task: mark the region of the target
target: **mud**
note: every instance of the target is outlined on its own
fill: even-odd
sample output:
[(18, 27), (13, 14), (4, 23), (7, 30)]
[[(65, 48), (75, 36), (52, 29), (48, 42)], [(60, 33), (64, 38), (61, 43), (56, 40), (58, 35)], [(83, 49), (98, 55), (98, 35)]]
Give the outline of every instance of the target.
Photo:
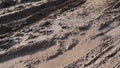
[(53, 68), (120, 68), (120, 44), (119, 46), (120, 40), (120, 0), (66, 0), (52, 0), (48, 1), (42, 0), (40, 1), (35, 1), (16, 4), (14, 6), (10, 6), (3, 8), (0, 9), (0, 68)]

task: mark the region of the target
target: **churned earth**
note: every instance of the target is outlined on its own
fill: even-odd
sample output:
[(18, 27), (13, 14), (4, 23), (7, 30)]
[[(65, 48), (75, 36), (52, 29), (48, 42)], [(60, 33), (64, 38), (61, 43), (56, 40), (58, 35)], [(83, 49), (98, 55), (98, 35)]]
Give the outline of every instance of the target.
[(36, 1), (20, 3), (19, 4), (10, 6), (3, 8), (0, 9), (0, 68), (120, 68), (120, 0), (43, 0), (39, 1)]

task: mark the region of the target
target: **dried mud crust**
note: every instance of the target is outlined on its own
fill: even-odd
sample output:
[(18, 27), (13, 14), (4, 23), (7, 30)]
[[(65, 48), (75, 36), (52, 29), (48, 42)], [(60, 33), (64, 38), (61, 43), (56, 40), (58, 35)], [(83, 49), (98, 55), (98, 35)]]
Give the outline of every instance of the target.
[(44, 2), (44, 1), (28, 3), (22, 4), (7, 8), (3, 9), (1, 9), (0, 14), (0, 67), (9, 68), (119, 68), (120, 66), (120, 34), (120, 7), (119, 5), (120, 1), (118, 0), (102, 0), (98, 1), (94, 0), (54, 0), (56, 1)]

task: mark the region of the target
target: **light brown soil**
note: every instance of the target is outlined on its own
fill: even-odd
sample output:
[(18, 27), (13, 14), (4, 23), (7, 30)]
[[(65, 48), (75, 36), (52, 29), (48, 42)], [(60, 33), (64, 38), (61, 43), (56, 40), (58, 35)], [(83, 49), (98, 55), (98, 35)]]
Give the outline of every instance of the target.
[(0, 68), (120, 68), (120, 0), (58, 0), (52, 1), (48, 2), (43, 1), (27, 3), (17, 5), (6, 8), (0, 9)]

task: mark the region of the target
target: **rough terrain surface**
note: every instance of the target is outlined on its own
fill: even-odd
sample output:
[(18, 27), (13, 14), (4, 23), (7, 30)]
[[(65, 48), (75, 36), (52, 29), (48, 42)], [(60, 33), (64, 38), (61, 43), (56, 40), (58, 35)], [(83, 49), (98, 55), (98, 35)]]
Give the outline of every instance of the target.
[(0, 7), (0, 68), (120, 68), (120, 0), (42, 0), (40, 1), (34, 1), (30, 2), (20, 3), (16, 5), (8, 5), (4, 7)]

